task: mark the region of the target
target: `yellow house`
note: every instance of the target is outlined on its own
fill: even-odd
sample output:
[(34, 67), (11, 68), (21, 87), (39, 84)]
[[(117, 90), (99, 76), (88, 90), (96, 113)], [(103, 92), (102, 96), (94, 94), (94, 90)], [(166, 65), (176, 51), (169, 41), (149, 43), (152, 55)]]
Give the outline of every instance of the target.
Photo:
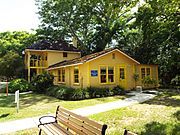
[[(71, 60), (65, 60), (49, 66), (48, 71), (54, 75), (55, 76), (54, 83), (55, 85), (62, 84), (70, 87), (79, 88), (84, 88), (92, 86), (93, 87), (114, 87), (118, 85), (122, 86), (126, 89), (130, 89), (134, 88), (138, 85), (143, 86), (142, 81), (142, 79), (146, 77), (147, 76), (154, 79), (154, 80), (158, 81), (158, 70), (157, 65), (143, 65), (141, 64), (137, 61), (124, 53), (118, 49), (114, 48), (112, 48), (96, 53), (92, 54), (79, 58), (75, 58)], [(139, 78), (138, 81), (134, 79), (135, 74), (138, 74)]]
[(81, 56), (81, 54), (79, 50), (75, 47), (66, 43), (65, 41), (61, 40), (53, 42), (49, 42), (44, 40), (34, 44), (25, 49), (25, 67), (27, 72), (28, 80), (29, 81), (30, 81), (32, 76), (35, 75), (40, 74), (44, 71), (46, 71), (49, 66), (61, 61), (70, 60), (76, 58), (80, 58)]

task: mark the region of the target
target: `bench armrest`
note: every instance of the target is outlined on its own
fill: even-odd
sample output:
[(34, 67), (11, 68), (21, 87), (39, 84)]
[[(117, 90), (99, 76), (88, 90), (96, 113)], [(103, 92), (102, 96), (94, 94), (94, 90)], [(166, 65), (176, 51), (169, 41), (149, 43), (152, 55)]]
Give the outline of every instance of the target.
[[(40, 125), (41, 124), (44, 124), (52, 122), (56, 122), (56, 117), (52, 116), (43, 116), (39, 118)], [(44, 119), (48, 119), (51, 118), (54, 120), (49, 122), (45, 122), (43, 123), (42, 120)]]

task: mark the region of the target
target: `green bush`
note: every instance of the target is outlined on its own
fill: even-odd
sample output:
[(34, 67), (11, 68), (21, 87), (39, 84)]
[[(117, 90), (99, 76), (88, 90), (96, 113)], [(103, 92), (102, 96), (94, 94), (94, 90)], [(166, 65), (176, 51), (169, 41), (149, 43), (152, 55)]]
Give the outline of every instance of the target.
[(52, 86), (46, 89), (46, 93), (45, 94), (49, 95), (47, 96), (52, 96), (57, 98), (56, 93), (57, 89), (58, 91), (59, 86), (53, 85), (55, 86)]
[(72, 87), (68, 87), (61, 85), (57, 86), (54, 86), (50, 87), (46, 90), (46, 94), (50, 96), (57, 97), (55, 98), (66, 100), (72, 100), (73, 98), (73, 94), (75, 90), (76, 89), (70, 88)]
[(47, 88), (52, 87), (50, 86), (54, 86), (53, 85), (54, 76), (46, 72), (45, 73), (38, 75), (34, 76), (32, 79), (31, 83), (33, 87), (33, 90), (36, 92), (41, 93), (45, 93)]
[(79, 100), (87, 98), (86, 94), (87, 95), (86, 89), (77, 88), (79, 89), (74, 89), (73, 91), (72, 100)]
[(60, 86), (53, 86), (48, 88), (46, 92), (47, 95), (55, 97), (59, 99), (68, 100), (79, 100), (89, 98), (104, 97), (112, 95), (124, 95), (125, 93), (124, 89), (122, 87), (118, 86), (117, 86), (111, 90), (108, 88), (91, 87), (85, 88), (87, 89), (78, 88), (76, 89), (62, 85), (58, 85)]
[(143, 82), (144, 86), (148, 86), (152, 85), (156, 86), (157, 84), (156, 80), (152, 78), (149, 77), (151, 76), (147, 76), (143, 78), (145, 79), (142, 80), (142, 84)]
[(16, 80), (12, 80), (8, 85), (8, 92), (13, 93), (18, 90), (21, 92), (25, 92), (28, 91), (32, 89), (32, 86), (28, 83), (29, 82), (24, 79), (14, 79)]
[(105, 88), (93, 87), (88, 87), (87, 90), (88, 93), (90, 98), (101, 97), (109, 96), (110, 95), (110, 91), (109, 88)]
[(173, 87), (178, 88), (180, 88), (180, 75), (176, 75), (176, 77), (171, 80), (171, 85), (173, 85)]
[(122, 87), (118, 85), (119, 86), (114, 87), (112, 90), (113, 95), (125, 95), (126, 93), (123, 87)]

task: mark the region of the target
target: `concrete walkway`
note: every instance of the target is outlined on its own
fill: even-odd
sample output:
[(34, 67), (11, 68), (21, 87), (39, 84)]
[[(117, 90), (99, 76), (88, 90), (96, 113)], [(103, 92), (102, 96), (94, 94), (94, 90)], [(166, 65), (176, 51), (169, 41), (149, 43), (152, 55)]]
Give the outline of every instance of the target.
[[(157, 95), (151, 94), (137, 93), (133, 93), (136, 95), (124, 100), (121, 100), (108, 103), (100, 104), (93, 106), (86, 107), (73, 110), (72, 111), (83, 116), (86, 116), (102, 112), (108, 111), (110, 110), (119, 108), (124, 107), (138, 103), (140, 103), (146, 101), (155, 97)], [(39, 117), (28, 118), (24, 119), (7, 122), (0, 123), (0, 134), (3, 134), (13, 132), (20, 130), (22, 130), (35, 127), (39, 124)]]

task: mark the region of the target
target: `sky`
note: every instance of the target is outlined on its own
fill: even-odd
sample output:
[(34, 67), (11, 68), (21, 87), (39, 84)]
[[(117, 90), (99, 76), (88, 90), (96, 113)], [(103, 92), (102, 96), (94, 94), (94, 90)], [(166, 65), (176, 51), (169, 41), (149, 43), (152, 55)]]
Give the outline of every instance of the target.
[(37, 7), (35, 4), (35, 0), (0, 0), (0, 32), (9, 31), (24, 31), (33, 32), (32, 28), (33, 29), (35, 29), (39, 26), (38, 25), (40, 22), (38, 18), (37, 11)]

